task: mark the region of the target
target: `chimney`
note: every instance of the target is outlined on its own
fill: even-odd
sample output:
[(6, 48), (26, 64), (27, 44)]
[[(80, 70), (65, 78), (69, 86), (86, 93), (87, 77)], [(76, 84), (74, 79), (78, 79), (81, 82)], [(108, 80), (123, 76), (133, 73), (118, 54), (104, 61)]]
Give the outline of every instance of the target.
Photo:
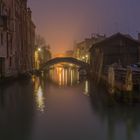
[(138, 33), (138, 39), (140, 42), (140, 33)]

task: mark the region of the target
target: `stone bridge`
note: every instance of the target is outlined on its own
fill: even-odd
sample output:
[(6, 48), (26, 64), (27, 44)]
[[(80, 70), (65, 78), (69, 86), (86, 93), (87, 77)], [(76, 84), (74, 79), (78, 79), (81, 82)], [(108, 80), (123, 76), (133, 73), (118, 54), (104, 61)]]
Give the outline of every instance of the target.
[(84, 69), (89, 70), (89, 64), (84, 62), (72, 57), (57, 57), (55, 58), (54, 58), (46, 62), (40, 69), (41, 70), (49, 69), (50, 66), (63, 62), (65, 62), (77, 65), (78, 66), (80, 66), (78, 67)]

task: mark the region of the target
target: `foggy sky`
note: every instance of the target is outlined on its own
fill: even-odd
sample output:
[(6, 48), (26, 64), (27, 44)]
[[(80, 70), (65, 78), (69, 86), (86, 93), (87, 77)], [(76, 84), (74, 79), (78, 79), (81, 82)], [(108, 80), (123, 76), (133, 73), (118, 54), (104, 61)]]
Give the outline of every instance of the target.
[(74, 41), (81, 41), (85, 38), (90, 37), (92, 33), (100, 33), (100, 34), (104, 33), (110, 35), (116, 32), (128, 33), (136, 37), (137, 33), (140, 32), (140, 0), (29, 0), (28, 4), (31, 8), (34, 22), (37, 28), (37, 32), (43, 36), (46, 39), (47, 43), (51, 45), (51, 50), (55, 53), (59, 53), (72, 48)]

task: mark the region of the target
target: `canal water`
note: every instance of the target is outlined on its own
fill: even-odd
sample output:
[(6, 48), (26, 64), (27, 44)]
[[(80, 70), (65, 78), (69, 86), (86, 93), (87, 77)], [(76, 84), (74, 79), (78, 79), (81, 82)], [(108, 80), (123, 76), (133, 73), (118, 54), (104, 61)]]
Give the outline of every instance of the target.
[(33, 75), (32, 79), (24, 79), (4, 85), (0, 85), (0, 140), (140, 140), (140, 106), (138, 105), (129, 106), (124, 105), (120, 106), (116, 106), (113, 100), (107, 94), (105, 90), (101, 87), (97, 88), (93, 82), (89, 80), (84, 77), (79, 77), (78, 70), (71, 67), (69, 68), (57, 67), (50, 70), (49, 76), (43, 73), (41, 77), (34, 77)]

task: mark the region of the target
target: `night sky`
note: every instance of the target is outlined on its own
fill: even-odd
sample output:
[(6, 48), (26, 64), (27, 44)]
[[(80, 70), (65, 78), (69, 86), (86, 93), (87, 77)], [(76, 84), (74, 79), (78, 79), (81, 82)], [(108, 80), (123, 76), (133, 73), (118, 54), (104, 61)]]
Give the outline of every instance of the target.
[(100, 33), (100, 34), (104, 33), (110, 35), (116, 32), (120, 32), (128, 34), (128, 33), (136, 37), (138, 32), (140, 32), (140, 0), (29, 0), (28, 4), (31, 8), (33, 13), (33, 20), (37, 28), (37, 32), (41, 35), (46, 39), (47, 43), (51, 45), (51, 49), (53, 52), (53, 54), (63, 52), (66, 50), (71, 49), (73, 46), (74, 41), (82, 41), (85, 37), (90, 37), (92, 33)]

